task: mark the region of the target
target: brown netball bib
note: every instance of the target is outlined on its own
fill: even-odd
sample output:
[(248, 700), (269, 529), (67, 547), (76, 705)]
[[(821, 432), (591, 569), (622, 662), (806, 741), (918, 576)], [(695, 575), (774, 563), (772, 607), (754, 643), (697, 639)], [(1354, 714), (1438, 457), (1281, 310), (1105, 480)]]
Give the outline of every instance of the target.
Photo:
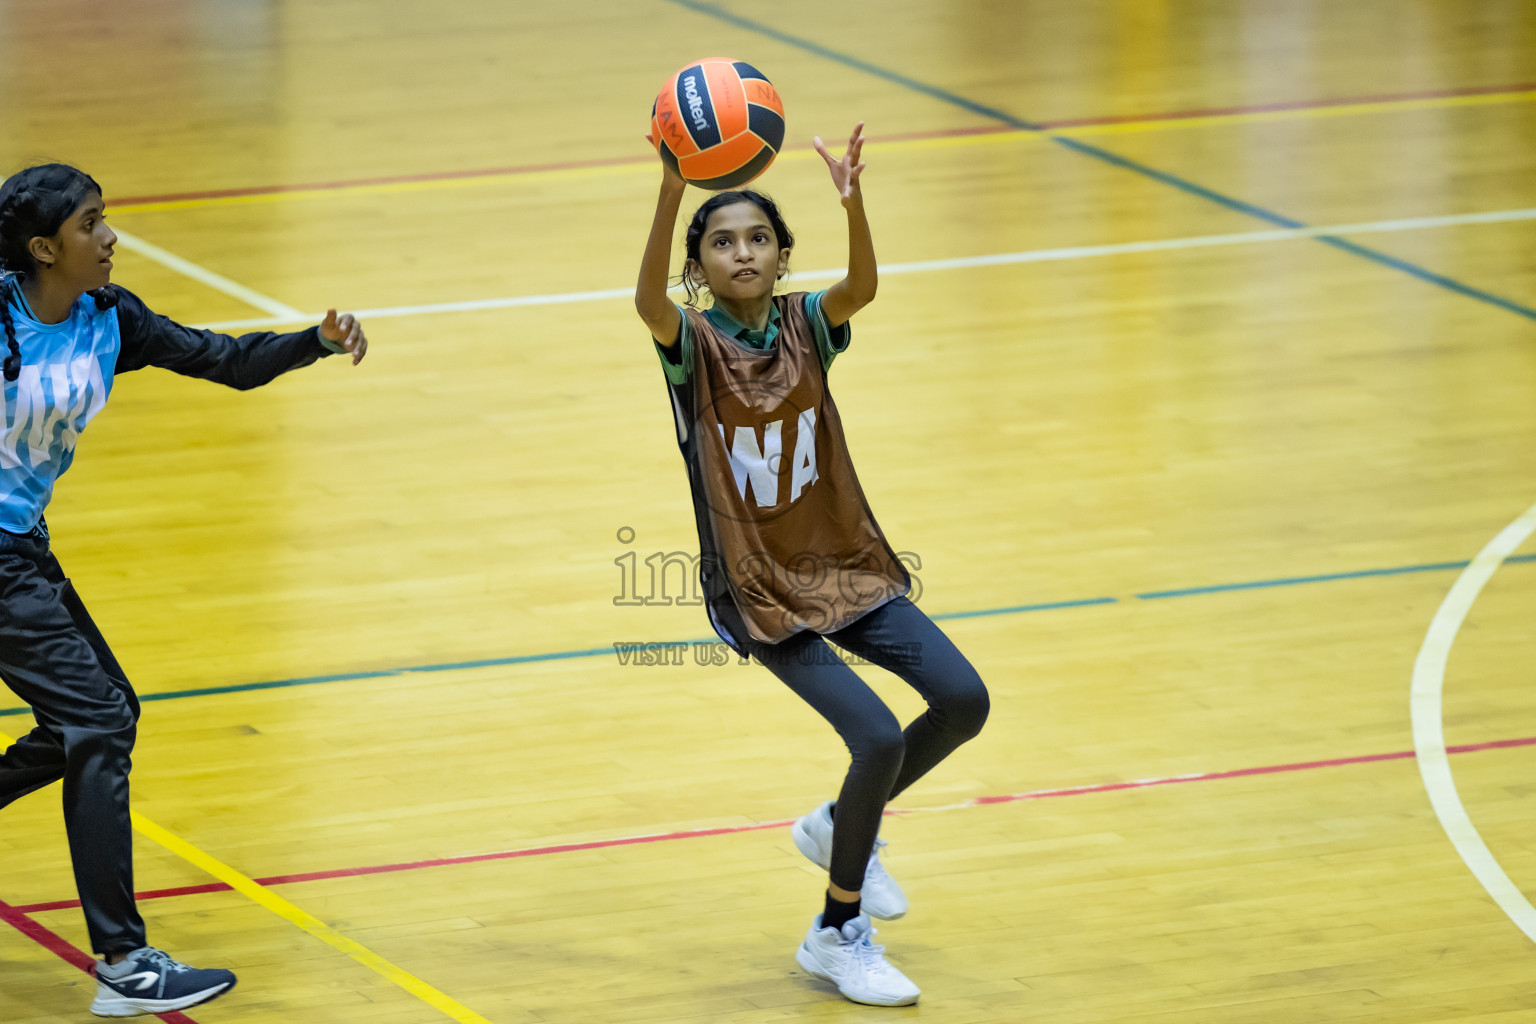
[(687, 382), (677, 387), (680, 441), (689, 467), (701, 543), (706, 589), (718, 628), (736, 616), (718, 614), (727, 597), (751, 637), (775, 643), (801, 631), (832, 632), (909, 590), (911, 581), (872, 516), (850, 461), (836, 406), (829, 393), (802, 292), (773, 298), (779, 313), (778, 342), (763, 350), (749, 348), (720, 331), (700, 311), (686, 310), (694, 355)]

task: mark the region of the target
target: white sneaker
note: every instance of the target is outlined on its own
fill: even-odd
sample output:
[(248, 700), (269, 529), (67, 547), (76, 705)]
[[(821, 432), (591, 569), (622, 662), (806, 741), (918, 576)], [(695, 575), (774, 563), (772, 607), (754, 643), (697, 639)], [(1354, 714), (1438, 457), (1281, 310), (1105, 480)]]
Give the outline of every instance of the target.
[[(905, 916), (910, 904), (900, 887), (884, 868), (880, 860), (881, 850), (888, 844), (878, 837), (866, 868), (863, 885), (860, 891), (861, 909), (872, 917), (883, 920), (893, 920)], [(823, 869), (830, 869), (833, 823), (830, 811), (833, 802), (827, 801), (795, 822), (792, 828), (792, 837), (797, 848), (803, 855)]]
[(871, 940), (875, 932), (868, 917), (862, 914), (838, 929), (821, 927), (822, 915), (818, 914), (796, 954), (797, 963), (810, 974), (834, 983), (842, 994), (851, 1001), (872, 1005), (899, 1006), (917, 1003), (921, 990), (883, 957), (884, 947), (873, 944)]

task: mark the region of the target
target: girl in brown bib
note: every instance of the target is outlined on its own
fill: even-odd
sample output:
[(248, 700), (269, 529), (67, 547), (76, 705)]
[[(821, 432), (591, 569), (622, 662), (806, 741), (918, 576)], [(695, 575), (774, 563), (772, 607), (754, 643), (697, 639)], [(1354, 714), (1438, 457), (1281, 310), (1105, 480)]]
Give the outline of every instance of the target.
[[(688, 226), (683, 277), (690, 306), (679, 308), (667, 296), (670, 243), (686, 184), (666, 167), (636, 291), (636, 308), (651, 332), (668, 381), (682, 454), (689, 476), (701, 549), (701, 577), (711, 623), (736, 651), (754, 656), (829, 721), (849, 747), (852, 762), (839, 794), (795, 822), (792, 836), (801, 852), (831, 874), (826, 900), (795, 956), (801, 966), (857, 1002), (900, 1006), (916, 1002), (920, 990), (884, 959), (869, 918), (900, 918), (908, 903), (879, 860), (878, 828), (885, 805), (981, 729), (989, 709), (987, 692), (974, 668), (907, 595), (911, 580), (875, 521), (855, 475), (827, 380), (829, 366), (851, 341), (850, 317), (876, 296), (877, 268), (860, 185), (862, 121), (839, 161), (817, 139), (850, 226), (848, 275), (823, 292), (774, 295), (775, 282), (786, 275), (794, 239), (772, 200), (750, 189), (718, 193), (701, 206)], [(929, 710), (903, 730), (884, 702), (828, 647), (825, 639), (898, 675), (925, 697)], [(707, 289), (714, 303), (702, 312), (693, 303)]]

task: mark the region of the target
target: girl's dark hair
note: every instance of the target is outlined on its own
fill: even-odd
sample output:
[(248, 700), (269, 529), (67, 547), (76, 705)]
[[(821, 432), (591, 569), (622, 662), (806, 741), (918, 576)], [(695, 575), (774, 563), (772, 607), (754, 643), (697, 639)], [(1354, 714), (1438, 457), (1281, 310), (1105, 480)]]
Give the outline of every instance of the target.
[[(68, 165), (52, 163), (27, 168), (9, 177), (0, 186), (0, 274), (16, 275), (0, 278), (0, 322), (4, 329), (8, 350), (3, 366), (5, 380), (16, 380), (19, 374), (21, 361), (10, 305), (17, 279), (36, 273), (38, 269), (29, 249), (31, 238), (55, 236), (75, 210), (92, 194), (101, 195), (101, 187), (88, 174)], [(116, 306), (117, 296), (107, 288), (90, 291), (99, 310)]]
[(687, 304), (692, 307), (700, 296), (700, 285), (695, 281), (689, 265), (701, 266), (701, 241), (709, 215), (721, 208), (738, 203), (747, 202), (754, 204), (765, 214), (776, 237), (780, 249), (793, 249), (794, 238), (774, 201), (765, 194), (748, 189), (719, 192), (703, 203), (694, 214), (686, 233), (686, 258), (681, 279), (687, 294)]

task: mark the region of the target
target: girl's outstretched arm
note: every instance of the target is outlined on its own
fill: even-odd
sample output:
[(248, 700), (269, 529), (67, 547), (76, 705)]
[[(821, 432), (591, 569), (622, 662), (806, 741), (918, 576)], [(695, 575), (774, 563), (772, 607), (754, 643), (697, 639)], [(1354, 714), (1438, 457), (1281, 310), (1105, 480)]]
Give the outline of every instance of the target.
[(821, 301), (821, 309), (830, 327), (841, 326), (876, 296), (878, 274), (871, 234), (865, 213), (859, 177), (865, 166), (861, 159), (864, 122), (860, 121), (851, 134), (846, 152), (841, 160), (833, 159), (819, 136), (814, 139), (815, 148), (826, 162), (848, 217), (849, 239), (848, 275), (827, 290)]
[(671, 256), (671, 242), (683, 193), (686, 187), (683, 180), (665, 166), (655, 216), (642, 260), (635, 296), (636, 309), (657, 342), (665, 349), (673, 350), (678, 344), (681, 315), (667, 294), (668, 269)]
[(121, 344), (115, 372), (122, 373), (154, 365), (183, 375), (201, 378), (242, 390), (265, 385), (287, 371), (310, 365), (330, 352), (347, 352), (355, 365), (367, 351), (367, 340), (360, 323), (350, 314), (338, 315), (331, 309), (322, 324), (302, 331), (282, 334), (263, 332), (234, 337), (183, 326), (148, 309), (137, 296), (116, 284), (106, 286), (115, 294)]

